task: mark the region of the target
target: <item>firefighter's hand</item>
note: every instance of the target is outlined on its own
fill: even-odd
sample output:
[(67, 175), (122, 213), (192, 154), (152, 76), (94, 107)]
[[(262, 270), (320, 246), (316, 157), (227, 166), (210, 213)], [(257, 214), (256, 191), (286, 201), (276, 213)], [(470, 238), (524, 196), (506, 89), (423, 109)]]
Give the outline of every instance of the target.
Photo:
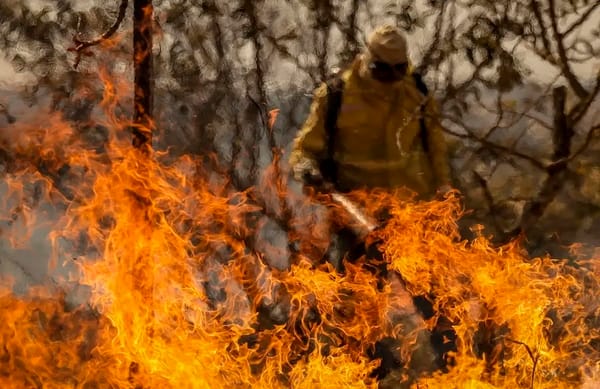
[(436, 192), (436, 198), (442, 200), (452, 195), (456, 196), (457, 194), (453, 187), (452, 186), (448, 184), (446, 184), (439, 187)]
[(325, 181), (323, 176), (315, 161), (308, 159), (306, 159), (301, 162), (297, 164), (293, 167), (293, 174), (295, 179), (307, 185), (318, 187), (322, 185)]
[(304, 177), (303, 181), (306, 187), (310, 187), (314, 189), (317, 193), (326, 194), (332, 193), (335, 189), (335, 185), (331, 182), (325, 179), (321, 173), (322, 172), (318, 171), (311, 171), (306, 173)]

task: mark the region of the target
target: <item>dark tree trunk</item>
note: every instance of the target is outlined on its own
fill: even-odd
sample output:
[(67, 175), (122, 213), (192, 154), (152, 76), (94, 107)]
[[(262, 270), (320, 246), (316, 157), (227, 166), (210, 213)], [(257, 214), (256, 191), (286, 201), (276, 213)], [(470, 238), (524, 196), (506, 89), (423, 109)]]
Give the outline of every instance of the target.
[(553, 164), (549, 165), (546, 171), (548, 175), (536, 199), (527, 204), (524, 210), (520, 226), (509, 234), (509, 238), (520, 233), (525, 233), (534, 228), (539, 219), (543, 216), (548, 207), (560, 192), (568, 178), (569, 173), (567, 164), (574, 132), (572, 124), (565, 113), (566, 107), (567, 89), (563, 86), (555, 88), (553, 92), (554, 122), (553, 142), (554, 146), (553, 155)]
[(141, 147), (151, 141), (153, 124), (152, 115), (152, 86), (153, 82), (152, 71), (152, 38), (153, 6), (151, 0), (134, 0), (134, 32), (133, 36), (134, 60), (134, 126), (133, 133), (134, 137), (133, 142), (134, 146)]

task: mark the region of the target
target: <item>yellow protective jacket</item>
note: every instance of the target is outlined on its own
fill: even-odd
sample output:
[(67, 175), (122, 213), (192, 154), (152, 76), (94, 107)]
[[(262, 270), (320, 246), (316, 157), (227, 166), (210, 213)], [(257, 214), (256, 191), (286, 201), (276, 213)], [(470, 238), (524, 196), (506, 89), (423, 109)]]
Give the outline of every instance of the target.
[[(439, 122), (436, 102), (430, 97), (426, 97), (418, 90), (413, 77), (407, 76), (400, 82), (390, 85), (384, 85), (364, 75), (362, 60), (357, 59), (350, 68), (343, 72), (344, 88), (337, 123), (337, 136), (334, 143), (333, 157), (337, 165), (337, 184), (340, 190), (349, 190), (361, 188), (390, 188), (405, 187), (414, 191), (422, 197), (430, 197), (437, 188), (450, 183), (446, 145)], [(290, 160), (292, 170), (297, 165), (304, 165), (309, 161), (320, 161), (327, 158), (328, 147), (325, 120), (327, 105), (327, 87), (324, 83), (316, 89), (309, 116), (294, 142)], [(425, 119), (429, 153), (425, 155), (419, 134), (421, 110), (425, 105)]]

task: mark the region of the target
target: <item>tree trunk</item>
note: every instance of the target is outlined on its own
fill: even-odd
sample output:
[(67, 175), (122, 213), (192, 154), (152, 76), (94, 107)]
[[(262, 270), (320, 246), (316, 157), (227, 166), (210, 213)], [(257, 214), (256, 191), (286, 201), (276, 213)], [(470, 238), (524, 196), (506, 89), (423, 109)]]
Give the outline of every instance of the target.
[(552, 156), (554, 163), (549, 166), (546, 170), (548, 175), (536, 199), (527, 204), (524, 210), (520, 226), (508, 235), (511, 237), (521, 233), (526, 233), (534, 227), (538, 221), (544, 214), (547, 208), (560, 192), (567, 180), (568, 173), (567, 164), (574, 132), (572, 125), (565, 113), (566, 107), (567, 89), (563, 86), (555, 88), (553, 92), (554, 118), (554, 124), (553, 141), (554, 147)]

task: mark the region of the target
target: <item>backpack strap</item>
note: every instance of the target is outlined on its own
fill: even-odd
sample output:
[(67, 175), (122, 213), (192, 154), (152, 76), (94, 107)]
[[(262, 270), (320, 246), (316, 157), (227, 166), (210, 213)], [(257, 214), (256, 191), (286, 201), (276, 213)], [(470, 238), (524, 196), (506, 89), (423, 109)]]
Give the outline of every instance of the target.
[[(429, 150), (428, 136), (425, 120), (426, 109), (425, 104), (422, 104), (420, 108), (421, 114), (419, 120), (420, 129), (419, 136), (421, 140), (422, 146), (426, 154)], [(426, 98), (428, 95), (428, 90), (427, 86), (419, 73), (413, 72), (412, 76), (415, 82), (417, 88)]]
[[(338, 73), (326, 81), (327, 91), (327, 104), (325, 118), (325, 127), (327, 143), (327, 156), (320, 164), (320, 168), (321, 172), (326, 179), (332, 182), (336, 182), (337, 174), (337, 167), (333, 157), (336, 137), (338, 132), (337, 121), (341, 107), (343, 97), (344, 81), (341, 76), (341, 73)], [(424, 152), (428, 154), (429, 148), (427, 130), (425, 120), (426, 109), (424, 104), (420, 108), (421, 114), (419, 120), (420, 130), (419, 134)], [(413, 72), (412, 76), (415, 82), (417, 88), (426, 98), (428, 95), (428, 90), (427, 86), (419, 73)]]
[(326, 81), (327, 91), (327, 104), (325, 118), (325, 127), (327, 143), (327, 156), (321, 163), (320, 169), (324, 177), (328, 180), (335, 183), (337, 178), (337, 167), (333, 156), (338, 129), (337, 122), (342, 103), (344, 85), (344, 81), (341, 76), (341, 73), (338, 73)]

